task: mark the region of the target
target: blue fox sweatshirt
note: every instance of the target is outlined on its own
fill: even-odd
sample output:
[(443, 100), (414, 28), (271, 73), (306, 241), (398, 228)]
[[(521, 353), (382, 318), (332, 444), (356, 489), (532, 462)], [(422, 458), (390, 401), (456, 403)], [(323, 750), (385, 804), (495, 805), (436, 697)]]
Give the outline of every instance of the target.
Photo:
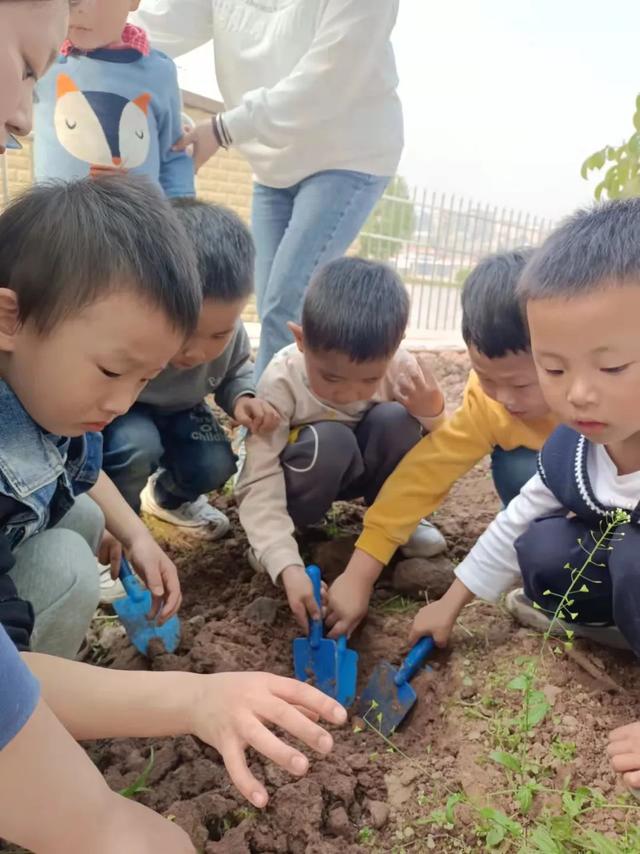
[(39, 82), (36, 89), (34, 166), (36, 181), (56, 179), (71, 180), (99, 173), (100, 169), (118, 167), (147, 176), (159, 183), (168, 197), (194, 196), (194, 176), (192, 160), (186, 153), (175, 153), (170, 149), (182, 135), (181, 101), (176, 68), (172, 60), (160, 51), (152, 50), (147, 57), (134, 48), (116, 49), (101, 48), (86, 54), (78, 52), (60, 56), (52, 68)]

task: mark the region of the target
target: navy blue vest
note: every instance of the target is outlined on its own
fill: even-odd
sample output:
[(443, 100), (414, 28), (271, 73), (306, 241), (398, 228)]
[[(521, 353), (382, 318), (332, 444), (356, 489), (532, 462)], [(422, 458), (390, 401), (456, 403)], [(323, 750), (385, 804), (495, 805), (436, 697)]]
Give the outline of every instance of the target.
[[(604, 506), (600, 503), (594, 494), (591, 484), (587, 467), (588, 452), (590, 443), (584, 436), (562, 424), (554, 431), (544, 445), (538, 456), (538, 471), (544, 483), (564, 507), (589, 524), (596, 527), (605, 520), (606, 515), (618, 508)], [(640, 524), (640, 502), (631, 513), (631, 522), (635, 525)]]

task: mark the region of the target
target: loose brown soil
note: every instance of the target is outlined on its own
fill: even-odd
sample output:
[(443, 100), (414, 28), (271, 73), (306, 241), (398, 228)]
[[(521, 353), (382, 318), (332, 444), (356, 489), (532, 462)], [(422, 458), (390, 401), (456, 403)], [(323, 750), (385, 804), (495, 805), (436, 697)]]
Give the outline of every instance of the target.
[[(91, 746), (90, 753), (112, 787), (119, 790), (135, 782), (154, 747), (155, 762), (140, 801), (181, 823), (205, 854), (258, 852), (304, 854), (352, 854), (369, 851), (487, 851), (479, 837), (473, 812), (463, 806), (456, 828), (428, 825), (423, 820), (455, 791), (510, 810), (504, 796), (492, 794), (504, 786), (504, 776), (486, 757), (494, 745), (492, 715), (518, 699), (503, 687), (519, 670), (516, 657), (537, 652), (541, 639), (516, 625), (502, 608), (476, 602), (465, 610), (449, 650), (436, 653), (430, 667), (413, 680), (419, 701), (409, 720), (393, 738), (395, 749), (366, 727), (361, 730), (356, 721), (336, 733), (336, 748), (326, 760), (313, 758), (309, 775), (297, 781), (253, 755), (252, 767), (271, 792), (270, 804), (261, 814), (250, 808), (231, 786), (215, 751), (192, 738), (106, 741)], [(132, 651), (117, 626), (103, 620), (96, 623), (92, 655), (104, 665), (130, 668), (177, 669), (206, 673), (239, 669), (263, 669), (291, 676), (291, 642), (297, 633), (282, 594), (263, 576), (255, 576), (244, 559), (246, 544), (231, 500), (221, 497), (216, 503), (234, 519), (233, 535), (209, 547), (170, 537), (167, 528), (156, 528), (179, 565), (185, 597), (182, 613), (184, 636), (177, 655), (156, 657), (150, 665)], [(532, 751), (543, 760), (554, 740), (575, 744), (575, 757), (554, 759), (551, 770), (557, 777), (596, 787), (611, 798), (619, 787), (604, 755), (607, 731), (634, 718), (640, 697), (640, 680), (635, 658), (576, 643), (577, 659), (551, 655), (542, 682), (554, 709), (538, 729)], [(418, 606), (398, 597), (391, 588), (388, 572), (374, 595), (370, 616), (353, 642), (360, 655), (360, 685), (381, 658), (397, 664), (406, 648), (407, 629)], [(485, 463), (459, 482), (434, 518), (448, 540), (450, 557), (461, 559), (499, 507)], [(342, 505), (337, 515), (339, 539), (332, 525), (309, 532), (302, 547), (331, 574), (342, 566), (364, 510), (356, 505)], [(459, 400), (469, 366), (461, 353), (434, 355), (434, 366), (451, 403)], [(619, 815), (610, 811), (596, 817), (598, 830), (612, 832)], [(582, 666), (580, 655), (586, 656), (591, 674)], [(610, 691), (612, 679), (622, 690)]]

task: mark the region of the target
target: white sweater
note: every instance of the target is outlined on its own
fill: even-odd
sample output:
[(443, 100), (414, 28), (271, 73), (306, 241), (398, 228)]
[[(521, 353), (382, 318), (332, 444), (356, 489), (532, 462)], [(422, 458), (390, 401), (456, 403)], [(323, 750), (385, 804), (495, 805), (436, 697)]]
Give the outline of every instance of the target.
[(246, 156), (259, 182), (275, 188), (288, 187), (320, 170), (345, 169), (389, 177), (395, 173), (403, 147), (403, 111), (396, 90), (398, 79), (390, 37), (397, 15), (400, 0), (191, 0), (142, 0), (141, 8), (130, 20), (147, 30), (153, 45), (175, 58), (214, 38), (217, 81), (225, 103), (224, 119), (236, 147)]
[[(472, 593), (485, 600), (496, 601), (500, 595), (521, 580), (514, 542), (536, 519), (562, 510), (562, 506), (537, 473), (491, 524), (468, 555), (456, 568), (455, 574)], [(603, 506), (632, 511), (640, 500), (640, 471), (620, 476), (615, 466), (603, 445), (590, 444), (587, 459), (587, 469), (593, 494)]]

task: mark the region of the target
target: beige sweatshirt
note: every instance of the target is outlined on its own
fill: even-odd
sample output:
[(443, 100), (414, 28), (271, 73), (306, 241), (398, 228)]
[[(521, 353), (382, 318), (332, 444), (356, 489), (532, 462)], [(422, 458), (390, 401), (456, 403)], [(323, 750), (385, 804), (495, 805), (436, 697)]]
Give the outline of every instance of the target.
[[(282, 571), (289, 565), (305, 566), (294, 538), (294, 525), (288, 513), (285, 483), (280, 457), (289, 442), (291, 430), (313, 423), (336, 420), (354, 428), (375, 403), (396, 400), (396, 384), (409, 364), (417, 362), (413, 355), (401, 349), (397, 352), (379, 389), (371, 399), (338, 408), (317, 398), (309, 388), (303, 355), (294, 344), (285, 348), (274, 357), (258, 383), (257, 395), (272, 404), (280, 413), (281, 423), (270, 435), (249, 435), (246, 446), (247, 456), (236, 487), (240, 521), (257, 556), (275, 583)], [(416, 418), (428, 432), (432, 430), (443, 420), (444, 415), (431, 418)]]

